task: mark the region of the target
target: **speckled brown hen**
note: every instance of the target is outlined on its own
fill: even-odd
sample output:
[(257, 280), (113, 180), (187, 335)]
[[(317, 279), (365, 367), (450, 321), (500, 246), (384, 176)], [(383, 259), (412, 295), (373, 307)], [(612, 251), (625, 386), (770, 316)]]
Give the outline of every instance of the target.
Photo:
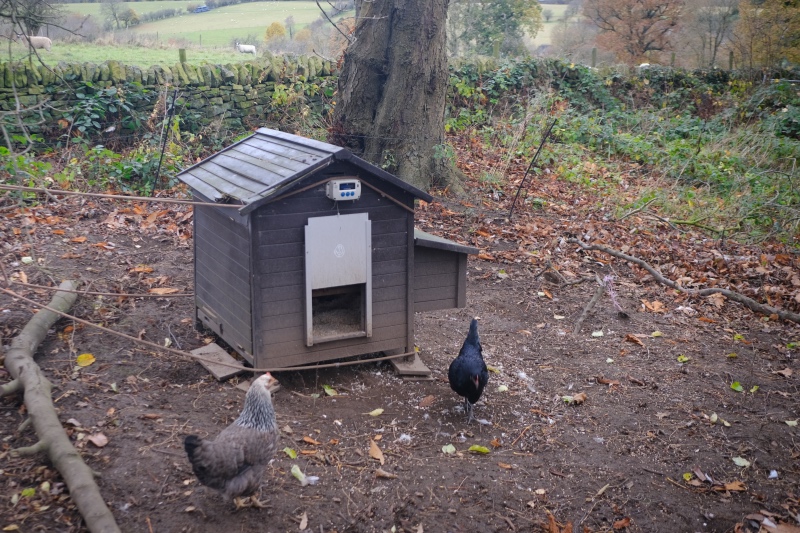
[(240, 497), (249, 496), (254, 506), (263, 507), (254, 494), (258, 489), (266, 468), (276, 449), (279, 433), (269, 387), (276, 380), (267, 372), (253, 381), (246, 394), (244, 407), (239, 417), (213, 440), (206, 440), (194, 435), (187, 436), (184, 441), (184, 446), (195, 474), (202, 484), (222, 492), (225, 497), (232, 498), (237, 509), (246, 505)]

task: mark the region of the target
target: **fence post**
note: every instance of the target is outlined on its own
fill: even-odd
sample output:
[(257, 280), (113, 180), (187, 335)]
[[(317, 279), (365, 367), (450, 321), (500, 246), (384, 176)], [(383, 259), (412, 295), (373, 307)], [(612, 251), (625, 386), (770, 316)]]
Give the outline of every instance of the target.
[(179, 60), (181, 64), (186, 63), (186, 49), (185, 49), (182, 48), (178, 50), (179, 54)]
[(596, 67), (597, 53), (597, 48), (593, 46), (591, 53), (591, 67), (594, 68)]

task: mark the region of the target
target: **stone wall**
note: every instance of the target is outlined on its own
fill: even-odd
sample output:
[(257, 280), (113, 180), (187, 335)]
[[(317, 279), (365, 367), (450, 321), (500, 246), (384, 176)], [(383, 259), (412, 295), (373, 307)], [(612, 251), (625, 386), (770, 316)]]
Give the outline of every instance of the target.
[[(130, 89), (129, 83), (140, 84), (142, 88), (152, 94), (165, 88), (180, 88), (180, 106), (195, 111), (203, 122), (219, 119), (240, 124), (243, 119), (263, 117), (271, 103), (275, 85), (303, 79), (308, 83), (319, 84), (326, 80), (333, 82), (333, 68), (330, 62), (314, 57), (301, 57), (291, 58), (266, 54), (251, 61), (222, 65), (178, 63), (172, 66), (155, 65), (145, 69), (111, 60), (98, 64), (89, 63), (71, 64), (60, 62), (52, 68), (40, 64), (24, 62), (0, 63), (0, 109), (7, 111), (16, 109), (15, 92), (22, 109), (33, 108), (45, 101), (49, 105), (42, 107), (45, 121), (41, 122), (39, 113), (22, 114), (33, 132), (44, 132), (79, 102), (76, 93), (90, 83), (96, 88), (116, 87)], [(150, 112), (157, 98), (135, 99), (137, 111)]]

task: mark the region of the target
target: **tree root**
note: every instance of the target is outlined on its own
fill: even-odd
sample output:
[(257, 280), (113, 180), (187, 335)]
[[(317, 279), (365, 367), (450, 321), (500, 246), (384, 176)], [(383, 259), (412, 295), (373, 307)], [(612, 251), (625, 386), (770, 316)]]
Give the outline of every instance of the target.
[[(60, 314), (42, 308), (28, 323), (13, 341), (5, 357), (5, 366), (17, 384), (7, 388), (19, 387), (24, 391), (24, 401), (39, 440), (35, 445), (14, 450), (21, 455), (46, 451), (51, 462), (61, 474), (69, 489), (70, 496), (78, 508), (90, 532), (119, 533), (119, 528), (105, 503), (93, 478), (93, 473), (72, 445), (59, 420), (52, 402), (51, 390), (52, 386), (32, 357), (36, 349), (46, 336), (49, 328), (58, 320)], [(57, 292), (48, 306), (63, 313), (72, 306), (78, 296), (73, 293)], [(64, 281), (59, 288), (74, 292), (77, 284), (72, 281)]]
[(20, 381), (17, 379), (13, 379), (13, 380), (0, 386), (0, 397), (9, 396), (22, 391), (22, 387)]
[(655, 268), (645, 261), (610, 248), (597, 244), (587, 244), (577, 239), (571, 238), (567, 242), (576, 244), (581, 248), (588, 251), (595, 250), (633, 263), (647, 270), (656, 281), (666, 286), (691, 296), (705, 297), (714, 294), (721, 294), (730, 300), (740, 303), (755, 313), (766, 315), (776, 315), (781, 319), (793, 322), (800, 323), (800, 314), (759, 303), (753, 299), (731, 290), (718, 288), (696, 289), (686, 289), (676, 282), (666, 278)]

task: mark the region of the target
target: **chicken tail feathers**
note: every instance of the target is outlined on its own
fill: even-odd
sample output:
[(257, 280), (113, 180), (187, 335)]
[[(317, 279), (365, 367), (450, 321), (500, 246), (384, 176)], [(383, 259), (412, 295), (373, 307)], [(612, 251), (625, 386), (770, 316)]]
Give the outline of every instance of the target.
[(466, 343), (471, 344), (475, 346), (479, 346), (480, 342), (478, 332), (478, 323), (477, 319), (473, 318), (471, 322), (468, 334), (466, 339)]
[(200, 447), (202, 443), (202, 439), (195, 435), (190, 435), (185, 438), (184, 443), (184, 448), (189, 458), (190, 462), (194, 462), (195, 451)]

